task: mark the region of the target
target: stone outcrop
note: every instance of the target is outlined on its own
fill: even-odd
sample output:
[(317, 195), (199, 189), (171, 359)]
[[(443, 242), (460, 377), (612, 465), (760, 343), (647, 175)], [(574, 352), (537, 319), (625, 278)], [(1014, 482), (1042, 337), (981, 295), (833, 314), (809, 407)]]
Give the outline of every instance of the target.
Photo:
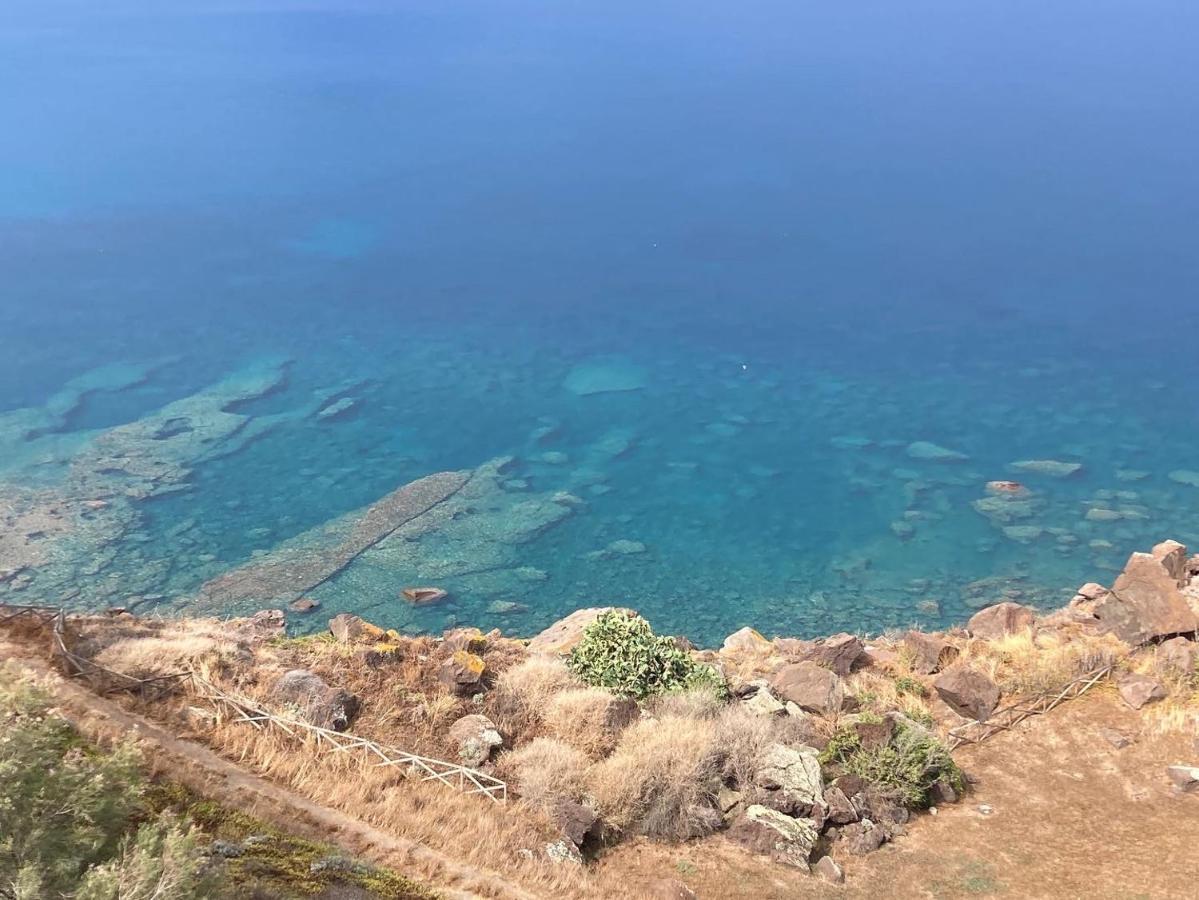
[(339, 643), (354, 643), (379, 640), (384, 636), (385, 632), (377, 626), (367, 622), (357, 615), (342, 612), (329, 621), (329, 631)]
[(822, 822), (824, 814), (823, 781), (817, 752), (811, 748), (793, 748), (774, 743), (763, 753), (754, 777), (757, 803), (790, 815), (809, 816)]
[(1000, 688), (984, 674), (968, 667), (959, 665), (942, 672), (934, 681), (934, 688), (942, 700), (952, 709), (965, 718), (984, 722), (997, 707), (1000, 697)]
[(751, 805), (733, 825), (728, 833), (730, 838), (751, 851), (769, 856), (774, 861), (808, 871), (810, 855), (819, 838), (818, 830), (812, 820), (796, 819), (761, 805)]
[(448, 736), (457, 748), (459, 757), (464, 765), (476, 768), (484, 764), (490, 757), (493, 751), (502, 746), (503, 740), (494, 723), (482, 714), (471, 714), (462, 717), (453, 723), (448, 730)]
[(1006, 601), (995, 605), (984, 608), (971, 617), (967, 625), (967, 630), (972, 637), (987, 640), (993, 640), (1032, 627), (1036, 620), (1036, 614), (1032, 609), (1010, 601)]
[(840, 710), (844, 699), (844, 689), (841, 679), (835, 673), (812, 662), (805, 661), (784, 666), (771, 678), (771, 686), (780, 699), (794, 703), (803, 711), (824, 715)]
[(802, 654), (801, 658), (829, 669), (841, 677), (848, 676), (864, 651), (863, 643), (857, 636), (846, 633), (841, 633), (816, 642)]
[(568, 800), (563, 800), (554, 805), (548, 812), (551, 823), (569, 840), (577, 846), (582, 846), (587, 838), (594, 830), (598, 821), (597, 813), (591, 806)]
[(438, 671), (438, 679), (441, 684), (454, 693), (469, 694), (479, 689), (486, 669), (486, 664), (482, 657), (464, 650), (460, 650), (453, 653), (441, 666)]
[(1093, 614), (1098, 620), (1101, 628), (1133, 646), (1174, 635), (1194, 633), (1199, 627), (1199, 623), (1181, 590), (1188, 582), (1186, 548), (1176, 542), (1168, 541), (1155, 547), (1151, 553), (1134, 553), (1109, 593), (1094, 603)]
[(294, 709), (301, 718), (314, 725), (336, 731), (346, 731), (361, 707), (357, 697), (343, 689), (333, 688), (313, 672), (301, 669), (287, 671), (276, 681), (271, 690), (271, 697), (277, 704)]
[(751, 627), (745, 627), (728, 636), (723, 643), (721, 651), (725, 653), (742, 653), (769, 654), (773, 649), (773, 644)]
[[(542, 631), (529, 642), (528, 648), (530, 652), (559, 655), (566, 655), (579, 643), (586, 628), (602, 615), (617, 607), (594, 607), (577, 610)], [(635, 611), (628, 609), (621, 609), (631, 617), (638, 615)]]
[(1176, 637), (1163, 642), (1157, 647), (1154, 662), (1155, 669), (1164, 675), (1185, 676), (1195, 672), (1199, 666), (1199, 645), (1195, 642), (1182, 637)]
[(910, 630), (903, 638), (903, 649), (910, 659), (910, 664), (913, 672), (924, 675), (936, 673), (958, 656), (958, 650), (947, 642), (943, 637)]

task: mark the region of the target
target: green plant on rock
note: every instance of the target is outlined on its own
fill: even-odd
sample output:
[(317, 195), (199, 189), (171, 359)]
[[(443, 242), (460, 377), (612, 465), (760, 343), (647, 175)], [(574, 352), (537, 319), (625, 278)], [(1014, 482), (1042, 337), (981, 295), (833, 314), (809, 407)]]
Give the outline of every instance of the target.
[(910, 808), (927, 806), (929, 790), (939, 781), (945, 781), (959, 793), (965, 789), (964, 776), (945, 746), (930, 733), (919, 727), (899, 725), (887, 746), (866, 749), (852, 727), (842, 727), (835, 732), (820, 758), (823, 765), (838, 765), (847, 772), (858, 776)]
[(904, 675), (895, 679), (894, 685), (897, 692), (901, 694), (908, 694), (923, 698), (929, 695), (928, 689), (924, 683), (910, 676)]
[(568, 667), (575, 676), (590, 686), (604, 688), (616, 694), (641, 699), (664, 692), (683, 690), (709, 690), (723, 697), (728, 693), (722, 676), (712, 667), (696, 662), (669, 637), (655, 635), (646, 619), (615, 610), (601, 615), (585, 629), (581, 640), (569, 655)]

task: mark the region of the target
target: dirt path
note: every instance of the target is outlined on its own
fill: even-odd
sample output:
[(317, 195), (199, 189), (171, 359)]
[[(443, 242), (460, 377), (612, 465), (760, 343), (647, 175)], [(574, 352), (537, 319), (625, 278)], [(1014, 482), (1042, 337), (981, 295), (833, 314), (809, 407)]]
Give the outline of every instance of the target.
[(316, 804), (290, 790), (246, 771), (199, 744), (176, 737), (158, 725), (60, 676), (45, 662), (28, 658), (14, 645), (0, 639), (0, 660), (8, 659), (28, 673), (42, 679), (60, 704), (60, 711), (88, 739), (104, 745), (133, 737), (141, 744), (153, 772), (232, 809), (238, 809), (299, 836), (337, 845), (353, 856), (392, 869), (430, 885), (446, 897), (467, 900), (482, 897), (471, 886), (487, 885), (486, 897), (498, 900), (536, 900), (536, 896), (510, 883), (496, 873), (462, 864), (423, 844), (390, 835), (346, 814)]
[[(1199, 795), (1177, 795), (1164, 772), (1169, 764), (1199, 762), (1199, 735), (1139, 736), (1140, 716), (1119, 702), (1110, 688), (1104, 687), (979, 746), (959, 750), (955, 756), (977, 783), (965, 800), (912, 822), (907, 834), (868, 857), (843, 859), (847, 882), (840, 888), (754, 860), (722, 838), (674, 848), (641, 841), (608, 854), (599, 865), (624, 870), (630, 883), (651, 884), (655, 878), (674, 877), (691, 887), (702, 900), (741, 897), (763, 900), (802, 898), (931, 898), (935, 900), (982, 897), (1111, 900), (1199, 897)], [(1135, 737), (1132, 745), (1116, 750), (1100, 732), (1107, 727)]]

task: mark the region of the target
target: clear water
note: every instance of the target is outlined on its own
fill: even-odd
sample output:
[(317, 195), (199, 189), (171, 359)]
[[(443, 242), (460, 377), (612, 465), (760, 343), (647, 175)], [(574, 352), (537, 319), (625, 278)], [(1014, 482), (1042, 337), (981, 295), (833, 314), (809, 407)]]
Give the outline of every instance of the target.
[[(56, 489), (68, 476), (71, 455), (107, 429), (140, 419), (272, 354), (292, 360), (284, 386), (235, 409), (256, 419), (284, 414), (258, 441), (192, 468), (185, 491), (135, 503), (137, 520), (114, 543), (72, 562), (76, 605), (105, 605), (134, 596), (178, 612), (204, 581), (424, 474), (517, 456), (505, 494), (570, 491), (583, 502), (560, 522), (505, 548), (498, 570), (470, 573), (471, 543), (429, 550), (467, 558), (453, 573), (368, 559), (314, 592), (329, 612), (350, 608), (410, 629), (438, 629), (456, 621), (529, 633), (582, 604), (637, 606), (660, 628), (710, 643), (744, 624), (795, 635), (954, 622), (1001, 595), (1055, 605), (1082, 581), (1108, 579), (1130, 551), (1171, 536), (1199, 544), (1199, 488), (1176, 473), (1199, 471), (1199, 232), (1197, 7), (1186, 2), (758, 3), (397, 2), (390, 0), (117, 1), (7, 0), (0, 21), (0, 411), (43, 406), (67, 381), (111, 362), (158, 365), (140, 385), (91, 393), (48, 433), (0, 446), (0, 492)], [(973, 508), (989, 479), (1019, 478), (1037, 498), (1018, 540)], [(641, 371), (641, 389), (581, 396), (563, 387), (574, 367), (613, 357)], [(332, 385), (351, 385), (356, 407), (333, 420), (289, 414)], [(412, 611), (396, 598), (400, 587), (432, 580), (452, 591), (451, 603)], [(1083, 463), (1070, 479), (1012, 472), (1009, 463), (1034, 457)], [(969, 456), (958, 463), (912, 459), (907, 447), (929, 441)], [(18, 595), (56, 603), (63, 582), (34, 578)], [(617, 457), (596, 446), (615, 430), (632, 441)], [(642, 542), (642, 554), (599, 553), (618, 540)]]

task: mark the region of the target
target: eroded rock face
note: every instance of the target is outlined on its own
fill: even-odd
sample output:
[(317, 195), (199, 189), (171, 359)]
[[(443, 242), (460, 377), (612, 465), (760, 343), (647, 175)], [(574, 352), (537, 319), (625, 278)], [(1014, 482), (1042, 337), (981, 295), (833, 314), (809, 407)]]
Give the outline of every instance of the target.
[(819, 818), (823, 819), (823, 781), (817, 752), (811, 748), (796, 749), (773, 743), (764, 753), (754, 777), (759, 803), (782, 812), (794, 815), (807, 815), (819, 809)]
[(942, 672), (934, 681), (934, 687), (941, 699), (956, 712), (966, 718), (979, 721), (985, 721), (997, 706), (1000, 698), (1000, 689), (984, 674), (964, 666), (959, 666)]
[(360, 709), (360, 701), (356, 696), (344, 690), (332, 687), (310, 670), (297, 669), (283, 673), (271, 689), (272, 699), (277, 703), (294, 708), (300, 717), (314, 725), (336, 731), (346, 731)]
[(889, 839), (889, 834), (884, 827), (867, 820), (861, 822), (848, 825), (840, 829), (838, 835), (838, 841), (851, 855), (866, 855), (876, 850)]
[(810, 855), (817, 842), (819, 835), (814, 823), (806, 819), (796, 819), (761, 805), (751, 805), (728, 831), (730, 838), (752, 852), (768, 855), (774, 861), (808, 871)]
[(771, 678), (771, 685), (778, 697), (795, 704), (803, 711), (824, 715), (840, 710), (844, 697), (844, 688), (840, 678), (833, 672), (812, 662), (805, 661), (784, 666)]
[(482, 714), (471, 714), (458, 719), (449, 728), (448, 735), (457, 747), (459, 757), (464, 765), (474, 768), (481, 766), (489, 759), (493, 750), (502, 746), (503, 740), (494, 723)]
[(1033, 610), (1020, 604), (1006, 601), (983, 609), (970, 618), (967, 627), (968, 632), (974, 637), (986, 640), (994, 640), (1015, 632), (1021, 631), (1034, 625), (1037, 617)]
[(1152, 553), (1134, 553), (1112, 587), (1111, 592), (1096, 602), (1094, 613), (1102, 628), (1134, 647), (1152, 640), (1180, 634), (1194, 633), (1199, 627), (1199, 623), (1180, 589), (1186, 582), (1186, 548), (1172, 541), (1157, 545)]
[(827, 668), (841, 676), (848, 676), (865, 649), (859, 637), (846, 633), (841, 633), (818, 641), (802, 654), (802, 658)]

